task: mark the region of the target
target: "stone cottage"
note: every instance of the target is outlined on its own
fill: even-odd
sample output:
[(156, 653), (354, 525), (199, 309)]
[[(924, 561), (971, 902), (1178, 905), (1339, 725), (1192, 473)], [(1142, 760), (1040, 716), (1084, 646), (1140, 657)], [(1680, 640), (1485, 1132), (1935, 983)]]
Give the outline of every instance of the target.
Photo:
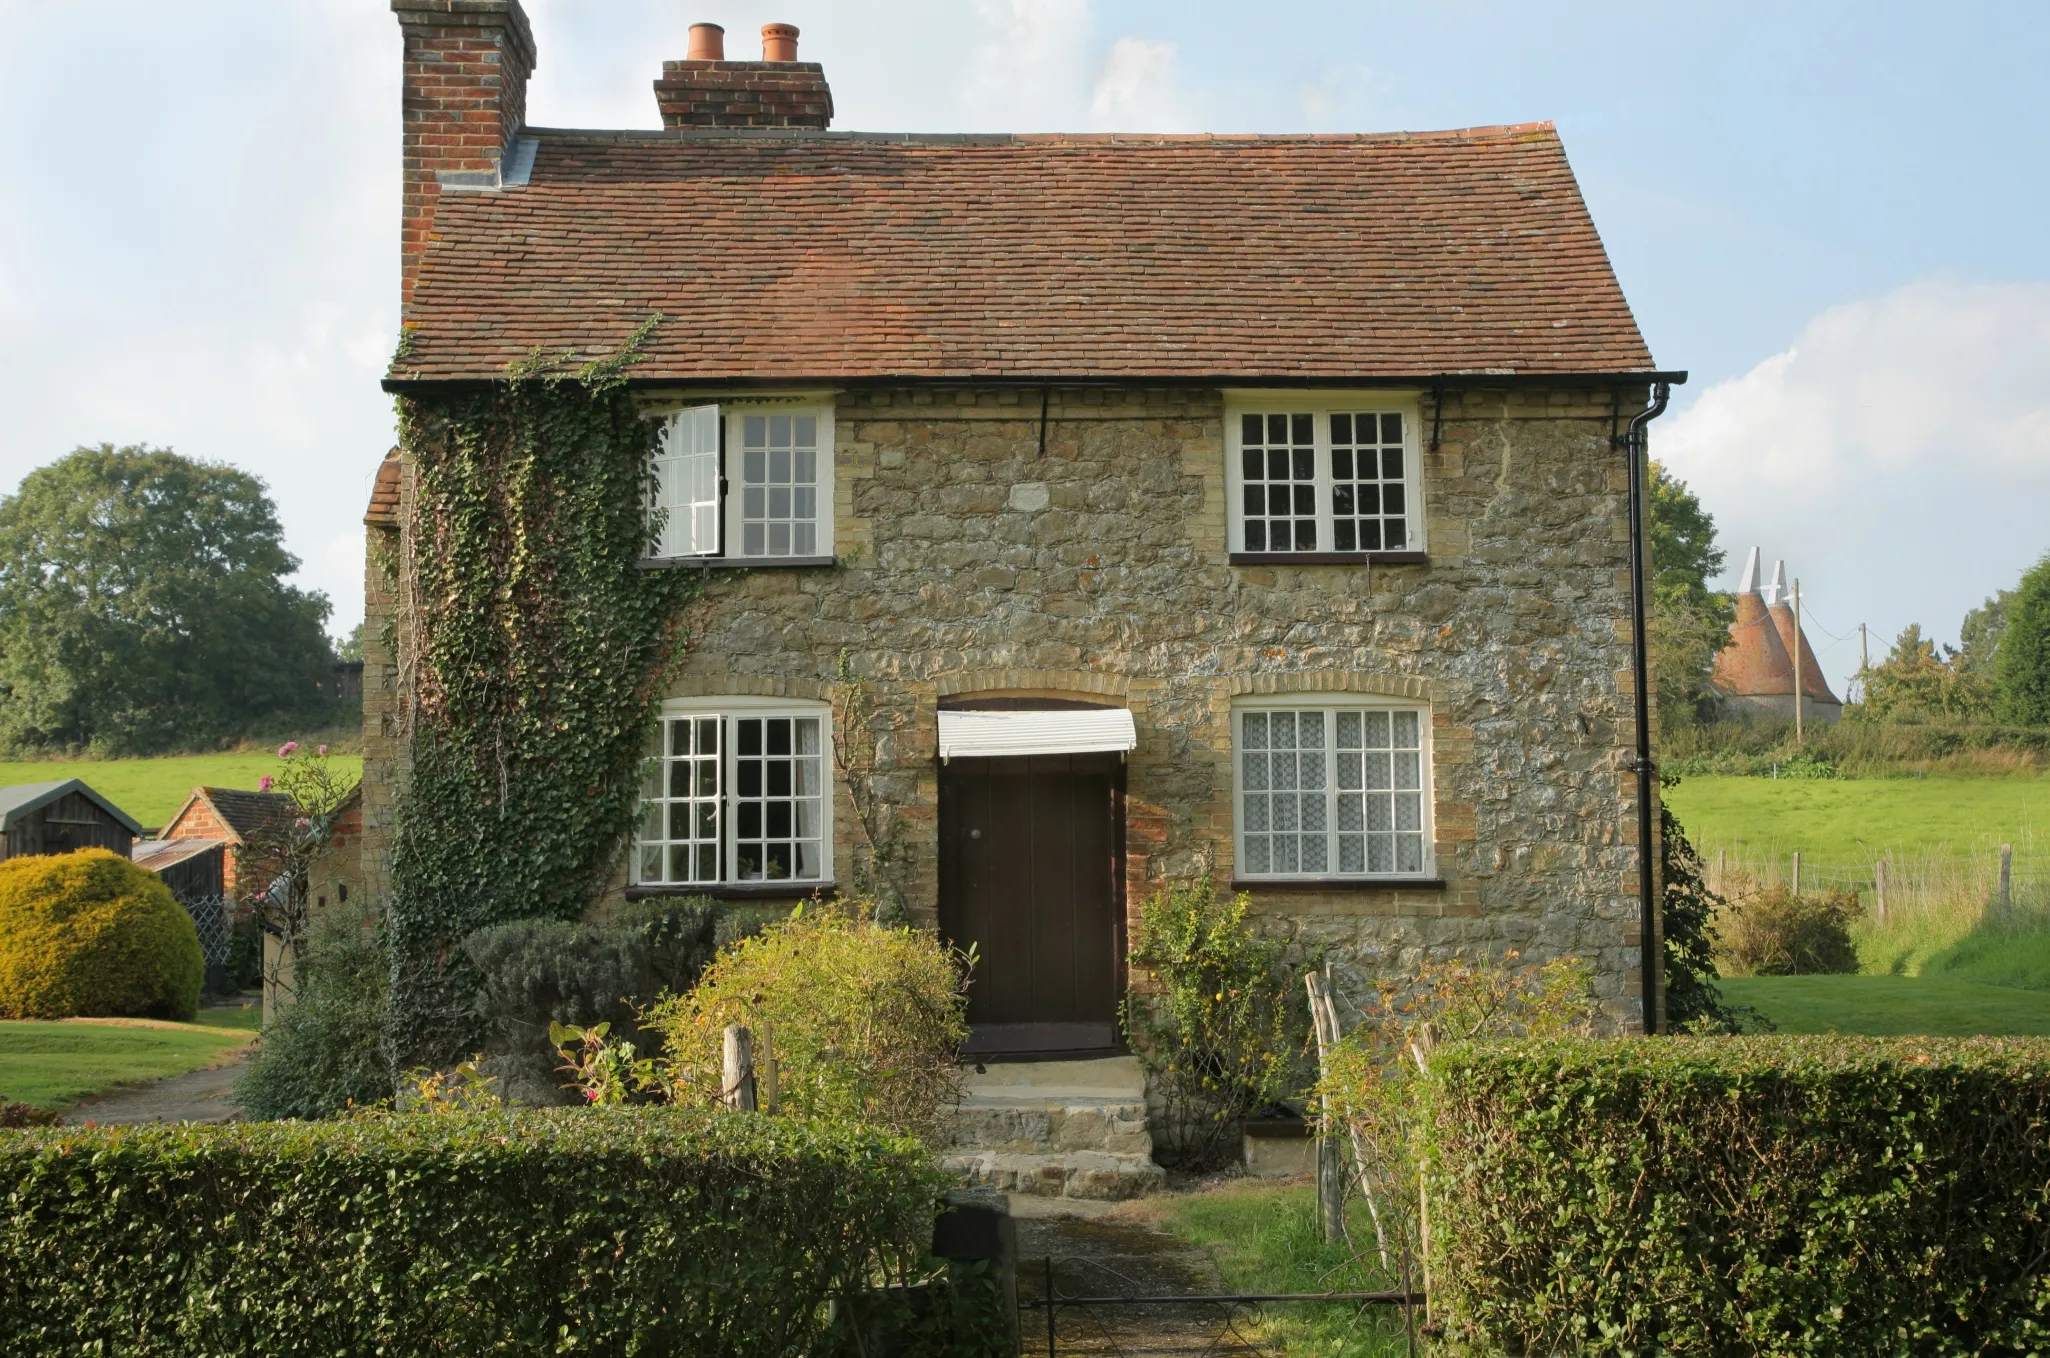
[[(648, 567), (710, 573), (705, 629), (663, 706), (642, 826), (613, 890), (792, 900), (844, 886), (860, 832), (832, 753), (836, 659), (844, 649), (887, 721), (875, 781), (909, 825), (904, 889), (915, 915), (981, 954), (970, 1008), (978, 1054), (1047, 1057), (1114, 1053), (1129, 920), (1163, 880), (1203, 873), (1249, 894), (1261, 926), (1328, 948), (1345, 987), (1458, 950), (1584, 956), (1618, 1025), (1640, 1022), (1646, 909), (1638, 846), (1645, 801), (1632, 606), (1632, 468), (1666, 385), (1632, 317), (1551, 124), (1346, 136), (909, 135), (835, 131), (822, 66), (796, 60), (796, 30), (770, 25), (762, 61), (727, 60), (711, 25), (654, 81), (662, 131), (556, 130), (525, 125), (525, 87), (537, 55), (518, 0), (392, 0), (405, 37), (404, 351), (385, 385), (408, 393), (495, 377), (532, 348), (610, 350), (653, 312), (663, 317), (630, 381), (664, 438), (657, 468), (665, 516)], [(364, 877), (385, 881), (398, 749), (387, 636), (394, 571), (370, 570)], [(405, 457), (385, 461), (369, 516), (374, 559), (404, 563)]]

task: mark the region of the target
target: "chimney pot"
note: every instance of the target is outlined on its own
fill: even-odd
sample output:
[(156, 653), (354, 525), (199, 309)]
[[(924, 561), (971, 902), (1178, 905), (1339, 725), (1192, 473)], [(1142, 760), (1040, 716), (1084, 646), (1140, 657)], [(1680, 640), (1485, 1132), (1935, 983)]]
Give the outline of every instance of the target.
[(794, 25), (773, 23), (762, 26), (763, 53), (762, 60), (767, 63), (789, 63), (797, 61), (797, 41), (800, 30)]
[(690, 26), (688, 39), (687, 60), (724, 60), (723, 27), (712, 23), (698, 23)]

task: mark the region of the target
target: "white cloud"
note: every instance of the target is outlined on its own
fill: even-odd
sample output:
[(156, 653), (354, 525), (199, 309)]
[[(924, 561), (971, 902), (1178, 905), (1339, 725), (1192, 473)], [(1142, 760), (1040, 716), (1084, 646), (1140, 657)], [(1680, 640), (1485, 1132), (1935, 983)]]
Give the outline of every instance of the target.
[(2050, 543), (2050, 284), (1971, 284), (1939, 279), (1913, 283), (1885, 296), (1837, 306), (1814, 318), (1792, 347), (1709, 389), (1665, 427), (1654, 426), (1654, 454), (1691, 484), (1717, 519), (1733, 578), (1749, 545), (1760, 544), (1767, 563), (1784, 556), (1823, 625), (1850, 641), (1834, 643), (1823, 661), (1835, 680), (1856, 666), (1856, 624), (1867, 622), (1881, 645), (1911, 620), (1935, 636), (1954, 638), (1964, 611), (2006, 586)]
[(1201, 126), (1200, 101), (1183, 86), (1175, 44), (1131, 36), (1118, 37), (1105, 51), (1093, 42), (1095, 22), (1088, 0), (977, 0), (975, 12), (982, 31), (968, 65), (962, 101), (981, 125), (1015, 131), (1103, 130), (1108, 131), (1188, 131)]
[(1114, 43), (1095, 84), (1091, 104), (1092, 120), (1106, 130), (1131, 131), (1190, 131), (1196, 126), (1194, 111), (1180, 84), (1176, 61), (1176, 46), (1170, 43), (1123, 36)]

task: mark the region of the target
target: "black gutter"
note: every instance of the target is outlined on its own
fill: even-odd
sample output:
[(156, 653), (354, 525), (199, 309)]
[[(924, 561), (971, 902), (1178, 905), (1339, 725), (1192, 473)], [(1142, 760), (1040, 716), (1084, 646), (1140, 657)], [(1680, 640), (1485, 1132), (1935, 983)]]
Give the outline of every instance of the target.
[[(693, 389), (803, 390), (808, 389), (889, 390), (913, 387), (956, 389), (1172, 389), (1176, 390), (1259, 389), (1399, 389), (1442, 388), (1448, 390), (1515, 389), (1571, 387), (1610, 389), (1619, 384), (1683, 385), (1689, 377), (1686, 371), (1646, 371), (1571, 373), (1499, 373), (1469, 372), (1372, 377), (1360, 376), (1328, 377), (1233, 374), (1178, 376), (1134, 374), (1103, 377), (1033, 375), (983, 376), (905, 374), (890, 376), (693, 377), (687, 378), (633, 377), (624, 384), (631, 390), (687, 391)], [(381, 389), (392, 394), (476, 391), (499, 387), (504, 378), (386, 378), (381, 380)]]
[(1658, 944), (1653, 851), (1655, 842), (1652, 809), (1654, 766), (1651, 752), (1646, 614), (1645, 510), (1647, 426), (1667, 410), (1670, 386), (1663, 380), (1654, 385), (1652, 405), (1632, 417), (1622, 441), (1629, 475), (1629, 538), (1633, 632), (1633, 668), (1635, 711), (1635, 755), (1632, 765), (1636, 778), (1639, 861), (1641, 986), (1644, 1033), (1657, 1033)]

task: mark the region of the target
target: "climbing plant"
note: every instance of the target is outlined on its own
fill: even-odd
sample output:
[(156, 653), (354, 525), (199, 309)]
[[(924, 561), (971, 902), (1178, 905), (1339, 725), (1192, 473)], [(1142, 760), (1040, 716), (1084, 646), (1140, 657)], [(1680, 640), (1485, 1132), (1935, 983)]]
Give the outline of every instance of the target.
[(616, 354), (583, 365), (535, 353), (488, 387), (399, 399), (400, 439), (416, 479), (407, 514), (397, 637), (402, 730), (412, 764), (395, 812), (393, 885), (386, 920), (392, 956), (391, 1031), (394, 1061), (432, 1063), (465, 1051), (467, 999), (458, 943), (479, 927), (519, 917), (578, 918), (613, 872), (636, 815), (639, 774), (663, 683), (688, 650), (687, 606), (702, 590), (702, 573), (644, 568), (651, 544), (651, 457), (658, 431), (629, 398), (622, 378), (660, 317), (652, 317)]

